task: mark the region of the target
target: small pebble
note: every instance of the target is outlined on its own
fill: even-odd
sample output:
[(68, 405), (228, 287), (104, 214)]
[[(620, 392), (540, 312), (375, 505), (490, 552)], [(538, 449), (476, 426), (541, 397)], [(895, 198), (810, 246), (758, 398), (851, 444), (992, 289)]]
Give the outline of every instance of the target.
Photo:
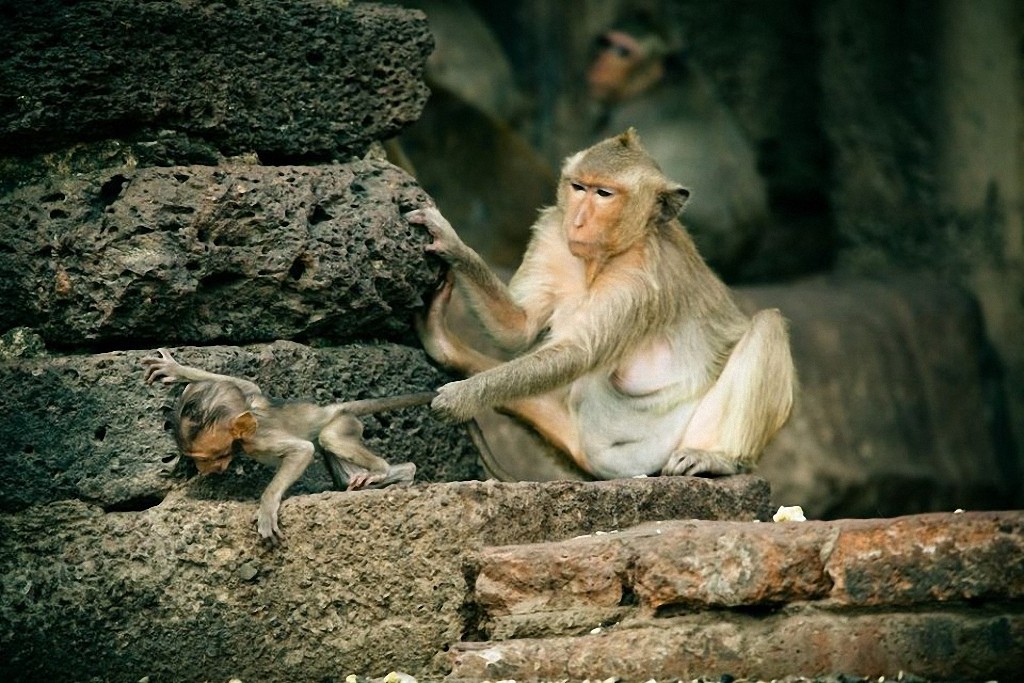
[(255, 563), (251, 562), (246, 562), (239, 567), (239, 576), (244, 581), (249, 581), (256, 577), (258, 573), (258, 569)]

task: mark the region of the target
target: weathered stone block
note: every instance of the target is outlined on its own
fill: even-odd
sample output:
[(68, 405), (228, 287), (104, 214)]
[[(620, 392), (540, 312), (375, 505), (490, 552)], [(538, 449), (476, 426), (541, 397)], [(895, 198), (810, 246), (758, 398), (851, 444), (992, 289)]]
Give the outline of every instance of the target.
[(429, 94), (421, 74), (433, 44), (423, 13), (392, 6), (308, 0), (285, 2), (254, 0), (218, 4), (100, 0), (70, 3), (42, 0), (7, 9), (0, 24), (0, 44), (6, 46), (0, 60), (0, 155), (53, 150), (74, 142), (111, 137), (125, 138), (170, 128), (213, 143), (226, 155), (257, 152), (266, 163), (362, 156), (372, 141), (386, 139), (417, 119)]
[(821, 524), (752, 524), (740, 522), (715, 522), (661, 521), (618, 532), (558, 543), (487, 549), (481, 553), (480, 569), (475, 588), (478, 603), (492, 616), (635, 605), (651, 613), (668, 608), (709, 608), (751, 605), (766, 606), (827, 596), (831, 584), (824, 572), (820, 550), (832, 531)]
[[(0, 510), (10, 510), (71, 497), (99, 504), (107, 509), (135, 509), (154, 505), (195, 469), (185, 461), (175, 470), (176, 449), (163, 415), (176, 395), (168, 386), (144, 384), (140, 360), (154, 351), (123, 351), (92, 355), (0, 360), (0, 481)], [(321, 403), (432, 390), (449, 378), (429, 364), (422, 350), (393, 344), (365, 345), (315, 349), (288, 341), (248, 347), (192, 347), (172, 350), (178, 360), (214, 372), (244, 377), (256, 381), (267, 395), (283, 398), (306, 399)], [(423, 406), (363, 418), (367, 444), (392, 462), (415, 461), (418, 481), (451, 481), (478, 477), (477, 453), (463, 427), (441, 423)], [(192, 495), (211, 498), (239, 497), (256, 500), (274, 471), (245, 458), (236, 458), (226, 475), (192, 479), (188, 484)], [(332, 485), (322, 464), (318, 459), (291, 493), (323, 491)]]
[(251, 522), (257, 501), (199, 501), (177, 496), (142, 512), (104, 514), (101, 509), (78, 502), (60, 502), (0, 516), (0, 673), (4, 681), (137, 680), (146, 674), (154, 680), (319, 680), (344, 678), (346, 672), (379, 675), (397, 669), (434, 681), (443, 673), (446, 647), (474, 629), (472, 610), (467, 609), (466, 556), (489, 543), (538, 542), (648, 521), (723, 512), (706, 501), (732, 499), (734, 516), (753, 517), (768, 501), (760, 479), (737, 477), (714, 481), (668, 478), (591, 483), (570, 482), (501, 484), (493, 482), (426, 484), (364, 492), (335, 492), (286, 498), (280, 512), (285, 544), (274, 549), (262, 546)]
[(429, 237), (405, 221), (401, 214), (429, 201), (412, 178), (387, 162), (361, 161), (349, 164), (311, 167), (272, 167), (237, 164), (218, 167), (195, 166), (114, 171), (53, 179), (0, 196), (0, 331), (21, 325), (35, 328), (50, 345), (70, 348), (216, 343), (253, 343), (280, 339), (345, 341), (374, 338), (410, 338), (413, 314), (436, 279), (439, 265), (424, 258), (422, 247)]
[[(918, 515), (892, 519), (762, 524), (724, 521), (660, 521), (621, 531), (562, 542), (483, 549), (478, 559), (474, 601), (485, 611), (492, 632), (514, 635), (525, 632), (559, 635), (551, 629), (580, 621), (572, 615), (604, 614), (615, 621), (641, 616), (678, 614), (683, 611), (737, 608), (764, 610), (787, 604), (820, 601), (822, 606), (919, 606), (941, 602), (1014, 601), (1024, 596), (1024, 512), (1008, 512)], [(632, 606), (633, 614), (611, 609)], [(567, 613), (559, 618), (549, 618), (555, 612)]]
[(962, 613), (923, 612), (849, 615), (824, 613), (779, 614), (760, 618), (712, 612), (604, 630), (598, 634), (581, 637), (457, 643), (448, 653), (451, 669), (448, 680), (692, 680), (698, 678), (716, 680), (726, 673), (741, 679), (766, 680), (787, 679), (796, 672), (803, 676), (824, 676), (838, 671), (876, 678), (908, 671), (931, 680), (1017, 680), (1024, 657), (1024, 617), (1018, 609), (1001, 615), (968, 609)]
[(1024, 596), (1024, 512), (917, 515), (889, 520), (846, 521), (836, 527), (839, 532), (825, 568), (834, 585), (830, 596), (836, 603), (856, 605), (905, 605), (944, 602), (1021, 600)]
[(661, 534), (652, 534), (650, 526), (640, 528), (632, 564), (632, 585), (641, 605), (654, 610), (736, 607), (751, 605), (768, 608), (790, 602), (816, 599), (827, 595), (830, 584), (822, 569), (821, 548), (829, 530), (820, 526), (800, 524), (775, 524), (670, 522), (654, 528)]
[(482, 551), (479, 561), (479, 571), (474, 586), (475, 601), (492, 617), (573, 609), (606, 608), (619, 606), (624, 596), (623, 578), (628, 557), (622, 545), (603, 535), (559, 543), (491, 548)]

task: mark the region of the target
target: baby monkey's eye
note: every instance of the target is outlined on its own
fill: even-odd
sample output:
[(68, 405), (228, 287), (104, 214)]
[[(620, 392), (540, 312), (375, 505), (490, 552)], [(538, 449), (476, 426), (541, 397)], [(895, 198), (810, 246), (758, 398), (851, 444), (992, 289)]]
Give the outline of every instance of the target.
[(601, 197), (606, 197), (604, 198), (610, 197), (614, 195), (614, 191), (606, 188), (597, 188), (596, 193)]
[(584, 185), (575, 182), (571, 182), (570, 184), (573, 190), (578, 192), (582, 192), (586, 189)]

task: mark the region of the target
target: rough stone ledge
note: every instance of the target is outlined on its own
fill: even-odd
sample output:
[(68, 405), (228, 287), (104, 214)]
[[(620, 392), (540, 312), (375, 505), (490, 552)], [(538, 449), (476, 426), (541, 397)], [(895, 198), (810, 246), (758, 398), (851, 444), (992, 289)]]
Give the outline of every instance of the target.
[(939, 513), (887, 519), (767, 524), (683, 521), (655, 522), (614, 534), (575, 539), (570, 542), (484, 549), (479, 556), (474, 597), (499, 633), (515, 633), (531, 620), (522, 618), (503, 623), (502, 616), (580, 610), (608, 611), (629, 604), (651, 615), (687, 609), (753, 608), (768, 609), (788, 603), (817, 600), (835, 607), (906, 606), (954, 602), (1024, 600), (1024, 511)]
[(411, 340), (413, 316), (436, 281), (439, 264), (424, 257), (425, 230), (409, 225), (401, 214), (430, 202), (411, 176), (385, 161), (367, 161), (313, 167), (230, 164), (218, 167), (118, 168), (71, 176), (55, 176), (0, 197), (0, 333), (16, 326), (33, 327), (51, 347), (104, 350), (152, 345), (267, 342), (280, 339), (337, 343), (361, 339)]
[(409, 487), (351, 493), (334, 492), (286, 498), (280, 513), (285, 545), (273, 549), (261, 545), (251, 523), (257, 501), (202, 501), (175, 496), (143, 512), (109, 513), (80, 502), (59, 502), (0, 516), (0, 678), (6, 681), (136, 680), (148, 674), (154, 680), (337, 680), (350, 671), (382, 675), (394, 669), (434, 678), (445, 671), (445, 648), (473, 631), (473, 612), (467, 600), (466, 556), (490, 543), (536, 542), (635, 525), (648, 520), (699, 517), (749, 519), (767, 515), (768, 484), (752, 475), (721, 479), (659, 478), (597, 482), (419, 484)]
[[(131, 350), (89, 355), (31, 357), (0, 360), (0, 481), (0, 510), (17, 510), (31, 505), (72, 498), (95, 503), (109, 510), (129, 510), (152, 506), (196, 471), (192, 464), (180, 461), (164, 415), (177, 394), (171, 386), (144, 384), (141, 358), (156, 356), (156, 350)], [(280, 341), (243, 347), (221, 346), (171, 348), (178, 361), (213, 372), (247, 378), (258, 383), (268, 396), (285, 399), (310, 400), (322, 404), (340, 401), (428, 391), (450, 379), (431, 364), (421, 349), (391, 343), (363, 344), (318, 348)], [(479, 477), (478, 454), (463, 426), (440, 422), (423, 406), (363, 418), (365, 442), (391, 462), (415, 461), (418, 481), (451, 481)], [(272, 476), (273, 469), (238, 457), (224, 475), (190, 479), (190, 492), (207, 498), (257, 498)], [(290, 492), (320, 492), (331, 488), (331, 480), (318, 458)]]
[(227, 155), (258, 151), (269, 162), (363, 154), (372, 141), (386, 139), (417, 119), (429, 94), (421, 73), (434, 44), (423, 13), (398, 7), (316, 0), (271, 1), (257, 0), (216, 4), (127, 0), (95, 0), (70, 3), (55, 0), (38, 0), (5, 10), (0, 27), (0, 42), (5, 48), (0, 60), (0, 154), (21, 154), (112, 135), (127, 137), (140, 131), (173, 129), (214, 143)]
[(844, 614), (811, 610), (757, 617), (724, 612), (710, 612), (639, 624), (632, 628), (616, 627), (581, 637), (457, 643), (449, 652), (451, 671), (447, 681), (514, 680), (691, 680), (700, 676), (715, 679), (724, 674), (767, 681), (796, 673), (807, 676), (820, 676), (843, 670), (872, 678), (902, 671), (937, 680), (1019, 680), (1024, 654), (1024, 613), (1019, 602), (1011, 609), (938, 610), (907, 613)]

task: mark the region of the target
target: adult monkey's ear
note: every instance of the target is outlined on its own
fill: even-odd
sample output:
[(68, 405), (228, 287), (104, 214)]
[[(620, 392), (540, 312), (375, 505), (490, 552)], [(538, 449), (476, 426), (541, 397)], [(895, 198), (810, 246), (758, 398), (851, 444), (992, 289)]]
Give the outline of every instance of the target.
[(679, 216), (683, 209), (690, 195), (690, 191), (686, 188), (680, 185), (672, 183), (659, 192), (658, 197), (658, 216), (661, 223), (669, 222)]
[(252, 437), (255, 433), (258, 427), (258, 421), (250, 411), (246, 411), (233, 418), (230, 426), (231, 434), (234, 439), (243, 439)]
[(644, 150), (639, 135), (634, 127), (629, 127), (627, 130), (617, 136), (618, 142), (624, 147), (636, 150)]

